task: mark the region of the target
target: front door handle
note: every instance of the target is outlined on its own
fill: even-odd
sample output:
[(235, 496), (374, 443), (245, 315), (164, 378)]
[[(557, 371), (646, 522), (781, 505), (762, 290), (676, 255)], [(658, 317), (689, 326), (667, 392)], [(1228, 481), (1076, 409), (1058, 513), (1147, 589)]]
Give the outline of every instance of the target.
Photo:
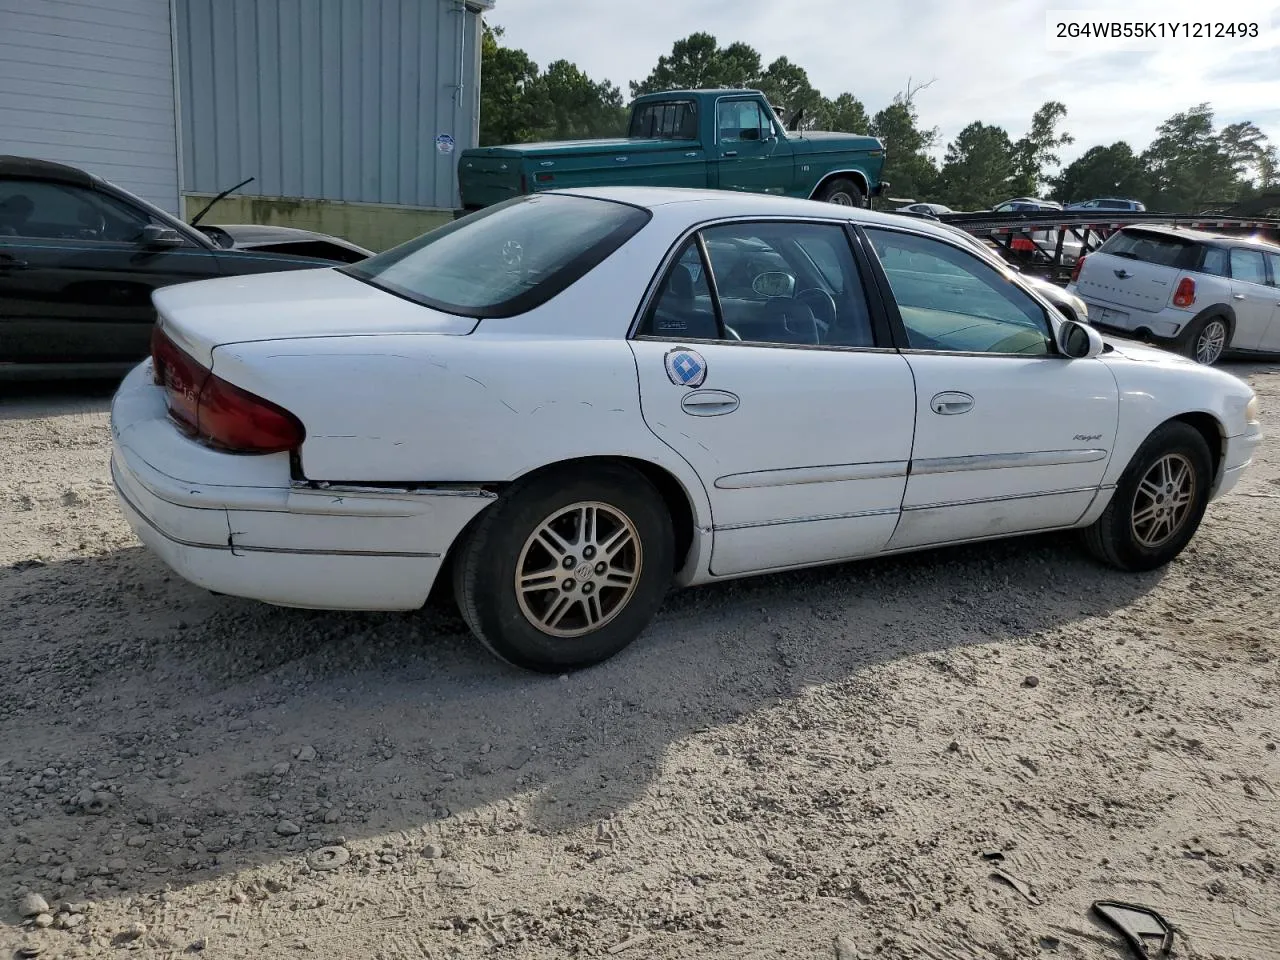
[(1246, 295), (1237, 293), (1238, 294), (1233, 294), (1233, 299), (1240, 301), (1246, 300), (1247, 299)]
[(726, 157), (737, 157), (739, 152), (735, 150), (733, 151), (724, 151), (723, 156)]
[(719, 390), (698, 390), (685, 395), (681, 402), (681, 406), (685, 413), (695, 416), (717, 416), (734, 412), (740, 406), (740, 398), (730, 392)]
[(961, 392), (943, 392), (934, 396), (931, 401), (931, 408), (935, 414), (944, 415), (955, 415), (969, 412), (974, 407), (975, 401), (972, 396)]
[(0, 271), (18, 270), (25, 269), (30, 265), (27, 261), (18, 259), (7, 255), (0, 255)]

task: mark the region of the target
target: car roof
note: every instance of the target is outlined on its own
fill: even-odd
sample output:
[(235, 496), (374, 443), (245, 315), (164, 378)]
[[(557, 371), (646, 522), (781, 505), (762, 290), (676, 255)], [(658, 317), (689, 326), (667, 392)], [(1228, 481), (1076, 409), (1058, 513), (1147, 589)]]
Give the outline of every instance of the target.
[(76, 167), (61, 163), (34, 158), (11, 155), (0, 155), (0, 177), (18, 177), (26, 179), (35, 179), (66, 183), (86, 187), (94, 186), (98, 181), (94, 176)]
[(1232, 246), (1258, 248), (1264, 248), (1269, 252), (1280, 250), (1280, 246), (1260, 238), (1231, 236), (1159, 223), (1145, 224), (1131, 224), (1122, 228), (1120, 232), (1131, 232), (1140, 231), (1153, 233), (1221, 246)]
[(623, 203), (657, 212), (663, 210), (692, 223), (724, 217), (790, 217), (841, 220), (876, 226), (904, 227), (946, 238), (954, 234), (928, 219), (908, 217), (890, 212), (877, 212), (861, 208), (840, 206), (820, 201), (799, 199), (773, 195), (704, 189), (630, 186), (610, 186), (548, 191), (540, 195), (568, 195), (593, 198)]

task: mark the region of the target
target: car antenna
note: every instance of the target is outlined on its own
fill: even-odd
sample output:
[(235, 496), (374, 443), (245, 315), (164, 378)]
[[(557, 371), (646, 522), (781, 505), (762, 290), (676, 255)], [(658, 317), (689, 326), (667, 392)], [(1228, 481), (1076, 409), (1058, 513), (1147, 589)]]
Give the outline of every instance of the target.
[(216, 196), (190, 220), (190, 226), (196, 226), (215, 204), (234, 191), (247, 184), (254, 181), (256, 178), (251, 176), (243, 181), (223, 191)]

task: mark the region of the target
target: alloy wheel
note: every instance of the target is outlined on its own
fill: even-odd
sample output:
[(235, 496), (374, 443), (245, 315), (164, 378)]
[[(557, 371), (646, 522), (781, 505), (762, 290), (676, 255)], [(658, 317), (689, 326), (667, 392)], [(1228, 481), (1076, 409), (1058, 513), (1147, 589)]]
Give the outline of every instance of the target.
[(1195, 350), (1195, 358), (1197, 362), (1207, 365), (1212, 365), (1220, 358), (1225, 348), (1227, 336), (1226, 324), (1221, 319), (1211, 319), (1205, 326), (1197, 338)]
[(1131, 526), (1134, 537), (1145, 548), (1156, 549), (1170, 541), (1182, 528), (1191, 512), (1196, 492), (1196, 479), (1194, 467), (1187, 457), (1179, 453), (1168, 453), (1156, 460), (1147, 471), (1138, 486), (1131, 514)]
[(533, 627), (550, 636), (567, 639), (580, 637), (600, 629), (621, 613), (637, 590), (643, 563), (643, 549), (635, 523), (623, 511), (602, 502), (584, 501), (561, 508), (538, 525), (523, 545), (516, 564), (515, 587), (519, 610)]

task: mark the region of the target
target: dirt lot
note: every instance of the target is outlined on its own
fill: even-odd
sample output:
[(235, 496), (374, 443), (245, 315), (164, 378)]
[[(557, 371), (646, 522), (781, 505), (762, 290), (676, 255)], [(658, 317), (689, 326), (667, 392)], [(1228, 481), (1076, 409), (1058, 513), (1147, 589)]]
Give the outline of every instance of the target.
[[(0, 395), (0, 957), (24, 945), (51, 957), (124, 955), (236, 957), (647, 957), (1121, 958), (1128, 955), (1087, 913), (1095, 898), (1139, 901), (1159, 908), (1180, 929), (1176, 957), (1280, 958), (1280, 614), (1280, 440), (1273, 435), (1236, 494), (1214, 505), (1193, 547), (1167, 571), (1127, 577), (1094, 566), (1068, 537), (1037, 538), (699, 589), (674, 596), (644, 639), (613, 663), (569, 678), (539, 678), (499, 666), (444, 615), (335, 615), (282, 610), (207, 594), (172, 577), (136, 543), (117, 512), (108, 477), (107, 391), (63, 388)], [(1280, 425), (1280, 369), (1235, 366), (1262, 394), (1264, 421)], [(20, 924), (19, 899), (32, 892), (47, 900), (49, 929)], [(991, 875), (996, 866), (1030, 885), (1035, 903)]]

